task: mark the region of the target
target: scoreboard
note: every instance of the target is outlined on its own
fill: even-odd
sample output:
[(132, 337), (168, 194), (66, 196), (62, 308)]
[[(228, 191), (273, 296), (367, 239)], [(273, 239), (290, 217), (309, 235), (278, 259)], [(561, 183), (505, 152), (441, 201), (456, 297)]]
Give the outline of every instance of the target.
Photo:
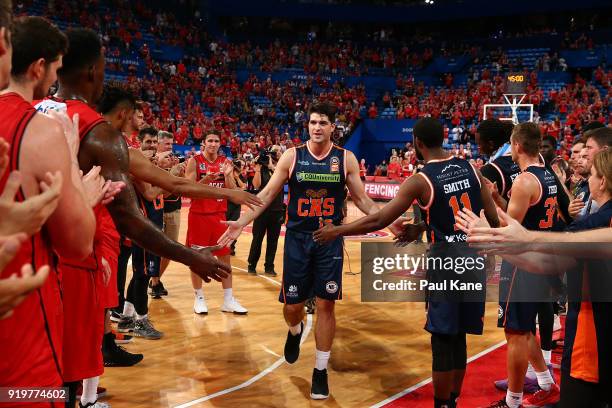
[(525, 74), (521, 73), (508, 73), (506, 76), (506, 94), (525, 94), (526, 87), (527, 83), (527, 78)]

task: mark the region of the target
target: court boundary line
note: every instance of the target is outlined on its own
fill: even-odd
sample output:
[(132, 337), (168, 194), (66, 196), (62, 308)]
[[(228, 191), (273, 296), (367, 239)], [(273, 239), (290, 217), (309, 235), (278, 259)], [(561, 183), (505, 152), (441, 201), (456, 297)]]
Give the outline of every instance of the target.
[[(432, 382), (432, 376), (426, 379), (380, 402), (370, 406), (370, 408), (380, 408), (404, 396), (409, 394), (418, 389)], [(504, 340), (482, 351), (467, 359), (468, 364), (498, 349), (507, 343)]]
[[(242, 383), (232, 387), (224, 389), (209, 395), (204, 396), (188, 402), (179, 405), (175, 405), (174, 408), (186, 408), (200, 403), (205, 402), (217, 397), (228, 394), (247, 387), (251, 385), (272, 372), (285, 363), (285, 358), (281, 356), (278, 360), (254, 376)], [(300, 345), (304, 343), (308, 336), (312, 328), (312, 323), (313, 319), (311, 314), (307, 314), (306, 324), (304, 328), (304, 333), (301, 340)], [(281, 283), (269, 277), (257, 274), (259, 277), (270, 281), (281, 287)], [(242, 268), (232, 266), (232, 268), (246, 272), (249, 272)]]

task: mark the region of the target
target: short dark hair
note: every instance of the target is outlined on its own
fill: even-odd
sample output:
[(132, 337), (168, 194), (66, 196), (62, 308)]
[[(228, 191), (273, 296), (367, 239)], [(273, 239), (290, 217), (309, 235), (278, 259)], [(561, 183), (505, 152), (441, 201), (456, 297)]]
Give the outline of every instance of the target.
[(74, 74), (95, 64), (102, 54), (102, 43), (96, 32), (90, 29), (80, 28), (66, 30), (66, 35), (69, 42), (69, 48), (63, 59), (63, 67), (57, 72), (61, 76), (65, 76)]
[(121, 105), (131, 109), (135, 109), (136, 101), (134, 95), (130, 92), (118, 86), (105, 86), (103, 94), (97, 106), (99, 113), (104, 114), (110, 113), (116, 109)]
[(160, 130), (158, 133), (158, 139), (174, 139), (174, 135), (171, 132), (165, 131)]
[(588, 131), (584, 135), (585, 142), (592, 138), (601, 147), (608, 147), (612, 146), (612, 129), (605, 127), (600, 127)]
[(555, 149), (557, 146), (557, 140), (551, 135), (544, 135), (542, 138), (542, 142), (546, 141), (549, 142)]
[(539, 154), (542, 139), (539, 127), (535, 123), (529, 122), (525, 122), (515, 126), (512, 135), (515, 141), (519, 143), (525, 152), (531, 156), (535, 156)]
[(592, 121), (587, 124), (582, 128), (582, 132), (585, 133), (591, 130), (592, 130), (605, 127), (606, 126), (602, 123), (598, 121)]
[(418, 120), (413, 128), (413, 132), (414, 138), (419, 140), (428, 148), (434, 148), (442, 146), (444, 139), (444, 130), (442, 124), (437, 120), (431, 117), (427, 117)]
[(146, 135), (157, 137), (158, 133), (157, 129), (153, 127), (145, 127), (139, 131), (138, 136), (139, 141), (143, 141)]
[(39, 59), (45, 59), (47, 65), (52, 62), (57, 61), (59, 57), (66, 54), (68, 47), (68, 41), (66, 35), (59, 30), (58, 27), (45, 18), (37, 16), (18, 17), (14, 22), (12, 30), (12, 44), (15, 49), (12, 56), (12, 69), (11, 74), (14, 76), (21, 76), (26, 73), (30, 65)]
[(583, 138), (579, 136), (575, 138), (572, 144), (572, 147), (577, 145), (578, 144), (584, 144), (585, 142)]
[(12, 4), (11, 0), (0, 0), (0, 28), (6, 28), (6, 35), (5, 39), (7, 42), (10, 40), (8, 32), (12, 30)]
[(310, 120), (311, 114), (316, 113), (320, 115), (326, 115), (331, 123), (334, 124), (335, 122), (335, 117), (337, 109), (336, 110), (336, 105), (330, 102), (326, 101), (322, 101), (320, 102), (315, 102), (311, 104), (308, 110), (308, 120)]
[(511, 131), (511, 129), (509, 133), (507, 126), (501, 121), (497, 119), (488, 119), (481, 121), (477, 129), (481, 141), (487, 142), (491, 142), (496, 150), (505, 143), (508, 142)]

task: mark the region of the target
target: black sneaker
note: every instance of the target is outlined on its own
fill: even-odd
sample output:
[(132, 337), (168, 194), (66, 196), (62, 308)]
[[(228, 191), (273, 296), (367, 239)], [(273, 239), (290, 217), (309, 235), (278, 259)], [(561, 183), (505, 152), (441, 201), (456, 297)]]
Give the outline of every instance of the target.
[(314, 297), (306, 300), (305, 305), (307, 314), (314, 314), (315, 312), (316, 306), (316, 302)]
[(126, 333), (133, 332), (134, 330), (135, 325), (135, 321), (134, 317), (128, 316), (129, 317), (123, 316), (119, 322), (118, 321), (117, 331), (122, 333)]
[(266, 270), (265, 273), (266, 275), (276, 277), (277, 275), (277, 273), (273, 270)]
[(311, 391), (310, 395), (312, 399), (318, 400), (327, 399), (329, 396), (327, 369), (321, 370), (314, 368), (313, 371), (312, 380)]
[(285, 359), (289, 364), (293, 364), (298, 359), (300, 350), (300, 343), (304, 328), (303, 322), (300, 322), (301, 330), (299, 334), (294, 336), (288, 331), (286, 342), (284, 348), (284, 355)]
[(152, 286), (150, 291), (149, 293), (153, 298), (154, 299), (161, 299), (162, 295), (162, 289), (161, 282), (157, 285)]
[(160, 280), (158, 285), (160, 288), (160, 293), (162, 296), (166, 296), (168, 295), (168, 291), (167, 290), (164, 286), (162, 281)]
[(248, 269), (248, 274), (252, 275), (256, 275), (257, 274), (256, 269), (249, 266)]
[(163, 338), (163, 333), (155, 329), (152, 323), (148, 317), (144, 317), (146, 318), (140, 319), (135, 321), (134, 335), (140, 337), (151, 340), (157, 340)]
[(110, 320), (114, 322), (118, 322), (121, 320), (122, 316), (122, 314), (121, 314), (115, 310), (112, 310), (111, 313)]
[(133, 366), (143, 360), (143, 354), (135, 354), (127, 352), (123, 347), (119, 346), (115, 343), (115, 335), (111, 333), (106, 335), (105, 334), (102, 350), (104, 366), (109, 367), (126, 367)]

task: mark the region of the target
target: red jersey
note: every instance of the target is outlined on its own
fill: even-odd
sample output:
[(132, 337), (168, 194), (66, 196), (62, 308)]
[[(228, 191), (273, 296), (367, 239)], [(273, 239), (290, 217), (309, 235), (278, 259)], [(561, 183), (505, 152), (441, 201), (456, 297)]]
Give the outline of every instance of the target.
[[(23, 264), (32, 264), (35, 271), (47, 264), (51, 267), (49, 276), (41, 288), (29, 294), (23, 302), (15, 308), (12, 316), (0, 320), (0, 347), (2, 354), (0, 361), (0, 387), (57, 387), (62, 385), (62, 336), (63, 318), (59, 284), (61, 279), (51, 261), (52, 253), (51, 244), (44, 230), (35, 234), (24, 242), (14, 258), (0, 273), (0, 278), (5, 279), (14, 274), (20, 275)], [(0, 192), (4, 189), (10, 172), (19, 169), (19, 156), (20, 146), (26, 127), (36, 112), (33, 106), (16, 93), (9, 93), (0, 96), (0, 138), (10, 143), (9, 166), (0, 180)], [(24, 201), (21, 190), (16, 197), (16, 201)], [(58, 407), (63, 404), (57, 403)]]
[[(67, 113), (71, 119), (75, 114), (79, 114), (79, 136), (81, 140), (85, 137), (97, 126), (106, 122), (103, 116), (97, 112), (84, 102), (76, 99), (66, 100), (60, 98), (50, 97), (35, 104), (36, 110), (44, 112), (54, 110)], [(112, 244), (118, 242), (120, 238), (113, 221), (108, 211), (105, 206), (99, 205), (94, 208), (96, 219), (96, 230), (94, 242), (98, 243), (104, 240)], [(90, 269), (97, 269), (97, 263), (94, 254), (83, 261), (60, 260), (77, 266), (81, 266)]]
[[(225, 188), (225, 178), (221, 168), (222, 164), (228, 161), (226, 157), (218, 156), (216, 160), (212, 162), (208, 161), (202, 153), (194, 155), (194, 159), (196, 164), (196, 180), (199, 181), (207, 175), (210, 174), (217, 174), (217, 176), (210, 184), (211, 186)], [(227, 209), (227, 200), (223, 199), (211, 199), (192, 199), (191, 204), (190, 211), (201, 214), (206, 214), (225, 213)]]

